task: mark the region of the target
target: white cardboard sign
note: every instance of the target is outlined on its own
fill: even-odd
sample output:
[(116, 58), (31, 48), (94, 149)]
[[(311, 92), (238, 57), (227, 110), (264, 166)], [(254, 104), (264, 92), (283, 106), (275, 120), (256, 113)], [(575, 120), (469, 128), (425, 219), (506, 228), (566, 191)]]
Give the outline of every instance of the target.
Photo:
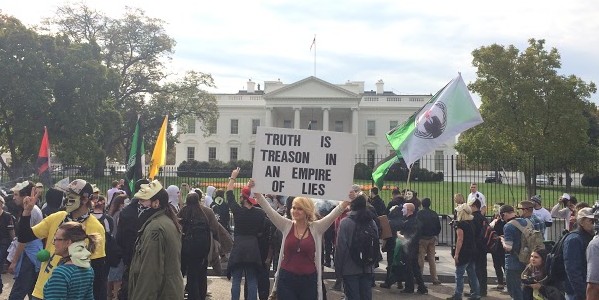
[(253, 167), (253, 174), (256, 184), (252, 191), (267, 194), (294, 196), (303, 196), (331, 200), (346, 200), (353, 181), (356, 135), (346, 133), (264, 127), (257, 127), (256, 140)]

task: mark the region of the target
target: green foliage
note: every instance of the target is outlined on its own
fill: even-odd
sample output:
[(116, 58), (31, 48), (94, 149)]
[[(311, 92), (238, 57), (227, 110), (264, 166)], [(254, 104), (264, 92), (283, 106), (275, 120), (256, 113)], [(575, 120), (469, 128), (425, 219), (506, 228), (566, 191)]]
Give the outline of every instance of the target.
[(367, 165), (363, 163), (359, 162), (354, 167), (354, 179), (358, 179), (367, 180), (372, 178), (372, 174), (373, 170)]
[[(176, 122), (182, 119), (197, 118), (201, 124), (213, 124), (218, 117), (216, 99), (202, 88), (215, 86), (211, 75), (189, 70), (181, 79), (167, 72), (167, 65), (174, 50), (175, 42), (165, 31), (163, 20), (147, 17), (142, 9), (129, 9), (121, 18), (111, 18), (83, 3), (59, 7), (55, 17), (44, 21), (45, 28), (28, 29), (17, 19), (0, 14), (0, 105), (0, 151), (11, 153), (12, 165), (0, 159), (2, 166), (10, 171), (11, 177), (31, 174), (44, 124), (48, 127), (55, 162), (80, 165), (91, 168), (96, 176), (102, 176), (107, 157), (115, 161), (122, 161), (126, 156), (137, 117), (142, 116), (142, 130), (145, 134), (147, 157), (151, 155), (155, 140), (165, 115), (169, 113), (169, 121)], [(177, 139), (169, 125), (168, 145), (172, 148)], [(199, 129), (207, 133), (205, 126), (201, 125)]]
[[(590, 95), (597, 91), (594, 83), (587, 83), (574, 75), (564, 76), (557, 73), (561, 65), (559, 52), (554, 48), (549, 50), (545, 49), (545, 41), (530, 39), (528, 49), (521, 52), (512, 45), (507, 47), (495, 44), (482, 47), (473, 51), (473, 66), (477, 68), (477, 79), (469, 84), (469, 88), (481, 96), (480, 110), (484, 123), (467, 131), (460, 136), (456, 149), (470, 161), (480, 162), (492, 159), (499, 161), (510, 160), (522, 164), (530, 157), (534, 157), (540, 166), (545, 166), (543, 171), (570, 170), (582, 171), (587, 167), (581, 158), (593, 159), (597, 158), (597, 150), (589, 136), (589, 132), (598, 132), (589, 125), (592, 115), (588, 106)], [(529, 173), (525, 173), (529, 184), (533, 183)]]

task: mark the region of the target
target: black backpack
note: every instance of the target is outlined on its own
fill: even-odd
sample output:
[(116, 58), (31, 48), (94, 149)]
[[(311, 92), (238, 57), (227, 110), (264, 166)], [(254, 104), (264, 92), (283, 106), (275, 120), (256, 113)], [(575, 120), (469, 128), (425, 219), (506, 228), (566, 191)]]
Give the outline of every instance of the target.
[(376, 227), (370, 220), (365, 223), (360, 223), (350, 216), (356, 224), (349, 250), (351, 259), (359, 266), (363, 267), (373, 266), (381, 260), (380, 245), (378, 235), (378, 231)]
[(549, 284), (554, 285), (558, 284), (566, 279), (566, 273), (565, 269), (563, 253), (564, 241), (568, 235), (572, 234), (572, 232), (568, 232), (562, 236), (547, 255), (545, 262), (546, 273), (549, 280)]
[(182, 256), (204, 258), (208, 256), (210, 250), (211, 238), (211, 232), (208, 224), (202, 220), (192, 219), (184, 222), (183, 226), (182, 249), (181, 247)]

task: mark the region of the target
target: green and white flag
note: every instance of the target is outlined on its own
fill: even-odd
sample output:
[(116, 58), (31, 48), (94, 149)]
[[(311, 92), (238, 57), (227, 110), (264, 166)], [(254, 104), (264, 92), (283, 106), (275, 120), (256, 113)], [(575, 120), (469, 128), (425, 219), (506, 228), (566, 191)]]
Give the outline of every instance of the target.
[(435, 94), (428, 103), (415, 113), (405, 122), (387, 133), (387, 139), (398, 156), (402, 157), (408, 167), (425, 155), (445, 143), (454, 139), (458, 134), (483, 122), (482, 118), (461, 76), (460, 74)]
[(399, 161), (401, 157), (399, 157), (395, 154), (390, 155), (384, 159), (379, 162), (375, 165), (374, 170), (372, 174), (372, 178), (378, 188), (382, 190), (384, 183), (384, 179), (389, 170), (391, 166)]

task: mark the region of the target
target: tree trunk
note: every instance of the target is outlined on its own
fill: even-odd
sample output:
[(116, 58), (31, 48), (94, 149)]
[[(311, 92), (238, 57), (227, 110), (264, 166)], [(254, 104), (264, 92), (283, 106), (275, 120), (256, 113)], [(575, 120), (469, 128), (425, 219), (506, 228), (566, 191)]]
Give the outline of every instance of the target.
[(566, 178), (565, 176), (566, 188), (566, 192), (570, 193), (571, 189), (572, 178), (571, 175), (571, 170), (568, 168), (566, 168), (565, 170)]
[(527, 193), (527, 198), (529, 199), (536, 194), (536, 181), (531, 171), (526, 170), (522, 173), (524, 173), (525, 184), (525, 188)]

